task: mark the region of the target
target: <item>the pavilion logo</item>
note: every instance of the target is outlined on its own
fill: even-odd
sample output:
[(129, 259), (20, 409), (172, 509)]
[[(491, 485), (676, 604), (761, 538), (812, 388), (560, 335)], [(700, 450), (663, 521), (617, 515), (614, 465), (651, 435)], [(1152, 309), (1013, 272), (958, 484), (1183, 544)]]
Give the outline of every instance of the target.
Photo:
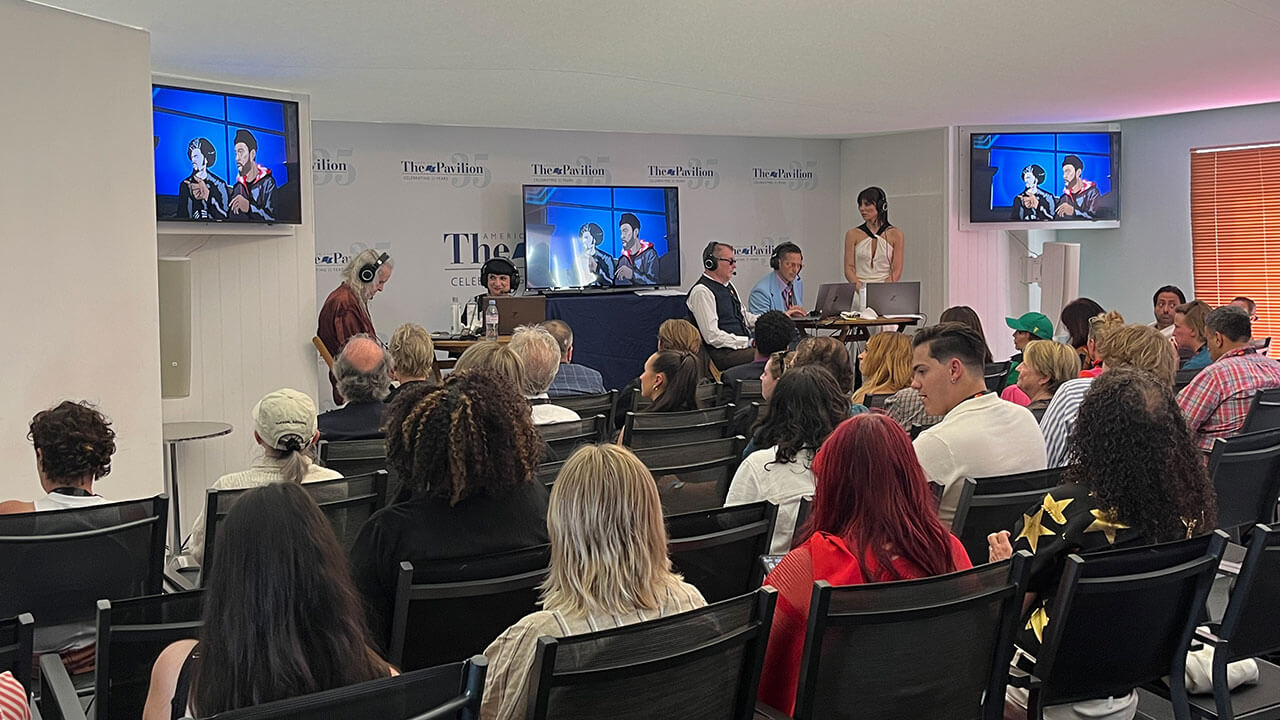
[(436, 181), (447, 182), (454, 187), (465, 187), (470, 186), (481, 188), (488, 186), (491, 180), (490, 170), (485, 163), (489, 157), (487, 153), (452, 153), (448, 160), (437, 159), (425, 160), (400, 160), (400, 167), (404, 181)]
[(692, 158), (685, 163), (673, 164), (652, 164), (647, 166), (650, 184), (668, 184), (675, 183), (682, 184), (691, 189), (713, 189), (719, 186), (720, 176), (717, 169), (718, 159), (712, 158), (702, 159)]
[(546, 163), (538, 162), (530, 163), (530, 172), (532, 180), (562, 184), (610, 184), (612, 177), (609, 167), (610, 161), (609, 156), (597, 156), (594, 160), (581, 154), (574, 163)]
[[(315, 257), (315, 266), (318, 271), (327, 272), (339, 272), (357, 255), (370, 247), (362, 243), (352, 243), (346, 250), (337, 250), (317, 251)], [(374, 249), (380, 252), (392, 253), (392, 242), (382, 242), (374, 245)]]
[(785, 167), (752, 167), (751, 172), (751, 180), (753, 184), (765, 184), (784, 185), (790, 190), (812, 190), (818, 187), (818, 179), (816, 169), (817, 161), (792, 161)]
[(354, 181), (356, 174), (355, 167), (351, 160), (353, 150), (349, 148), (337, 148), (332, 150), (323, 148), (313, 148), (313, 185), (318, 186), (329, 184), (341, 186), (351, 185)]

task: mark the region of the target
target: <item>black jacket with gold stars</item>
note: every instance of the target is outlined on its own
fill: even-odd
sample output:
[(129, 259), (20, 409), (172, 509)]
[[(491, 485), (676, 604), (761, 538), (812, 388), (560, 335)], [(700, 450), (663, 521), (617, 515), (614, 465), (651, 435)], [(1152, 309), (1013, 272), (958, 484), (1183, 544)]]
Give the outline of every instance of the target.
[(1140, 532), (1116, 521), (1112, 512), (1099, 508), (1097, 501), (1083, 486), (1068, 482), (1048, 492), (1039, 504), (1028, 509), (1012, 531), (1013, 551), (1026, 550), (1033, 554), (1028, 592), (1036, 594), (1037, 600), (1028, 608), (1017, 645), (1034, 657), (1038, 650), (1044, 629), (1051, 617), (1054, 601), (1067, 556), (1071, 554), (1146, 544)]

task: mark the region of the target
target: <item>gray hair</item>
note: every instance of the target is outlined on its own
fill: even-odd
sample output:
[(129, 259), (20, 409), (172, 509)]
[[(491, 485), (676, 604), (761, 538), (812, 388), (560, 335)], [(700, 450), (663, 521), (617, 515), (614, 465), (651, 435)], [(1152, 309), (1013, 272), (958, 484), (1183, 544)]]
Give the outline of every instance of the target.
[(524, 368), (524, 379), (522, 391), (526, 396), (535, 396), (545, 393), (553, 381), (559, 369), (561, 355), (558, 341), (544, 328), (537, 325), (526, 325), (515, 329), (509, 344), (510, 349), (521, 358)]
[(343, 350), (335, 360), (333, 370), (337, 383), (338, 393), (349, 402), (385, 401), (390, 389), (390, 372), (393, 365), (392, 359), (388, 351), (379, 345), (383, 357), (376, 366), (366, 372), (362, 372), (353, 365), (345, 350), (353, 340), (366, 339), (376, 343), (369, 335), (361, 333), (349, 338)]
[[(366, 283), (360, 280), (359, 271), (363, 266), (376, 263), (383, 251), (373, 249), (365, 249), (351, 258), (343, 268), (342, 273), (343, 281), (354, 290), (362, 303), (367, 303), (367, 289), (373, 283)], [(394, 267), (394, 260), (388, 253), (388, 258), (382, 265), (378, 272), (380, 273), (382, 268), (390, 269)]]
[(1233, 342), (1248, 341), (1251, 337), (1251, 324), (1248, 313), (1244, 309), (1230, 305), (1225, 305), (1212, 310), (1205, 315), (1204, 322), (1207, 331), (1219, 333)]

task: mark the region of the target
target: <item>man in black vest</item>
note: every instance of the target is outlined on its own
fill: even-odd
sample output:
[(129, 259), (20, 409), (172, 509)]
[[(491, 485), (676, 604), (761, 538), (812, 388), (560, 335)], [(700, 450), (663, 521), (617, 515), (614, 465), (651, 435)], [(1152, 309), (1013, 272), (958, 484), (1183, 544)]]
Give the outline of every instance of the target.
[(713, 241), (706, 246), (702, 254), (704, 273), (689, 291), (686, 303), (702, 336), (703, 341), (712, 360), (720, 371), (750, 362), (754, 359), (750, 329), (754, 327), (757, 316), (745, 310), (736, 290), (730, 281), (735, 272), (736, 264), (734, 249), (730, 245)]

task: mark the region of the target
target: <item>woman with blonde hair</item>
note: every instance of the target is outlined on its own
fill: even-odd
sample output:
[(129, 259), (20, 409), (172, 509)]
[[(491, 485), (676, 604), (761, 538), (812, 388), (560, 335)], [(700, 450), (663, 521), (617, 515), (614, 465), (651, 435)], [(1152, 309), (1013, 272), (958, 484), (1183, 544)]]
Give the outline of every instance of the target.
[(667, 552), (667, 536), (656, 486), (652, 475), (632, 452), (617, 445), (587, 445), (576, 450), (565, 463), (552, 489), (546, 521), (551, 545), (550, 574), (542, 586), (542, 610), (527, 615), (502, 633), (484, 652), (490, 663), (481, 715), (484, 719), (518, 720), (526, 716), (527, 686), (539, 637), (581, 634), (659, 618), (706, 606), (701, 593), (672, 571)]
[(1109, 311), (1092, 317), (1088, 321), (1088, 335), (1084, 350), (1085, 356), (1084, 369), (1077, 375), (1081, 378), (1097, 377), (1102, 371), (1101, 367), (1104, 361), (1100, 347), (1104, 342), (1107, 334), (1125, 325), (1125, 320), (1119, 311)]
[(392, 378), (399, 383), (392, 389), (385, 402), (389, 404), (404, 385), (416, 382), (428, 382), (438, 385), (442, 380), (440, 372), (435, 363), (434, 346), (429, 333), (421, 326), (411, 323), (405, 323), (395, 330), (388, 346), (393, 362)]
[(483, 341), (470, 346), (457, 360), (452, 372), (459, 373), (474, 369), (491, 369), (509, 381), (518, 393), (524, 386), (524, 369), (522, 359), (505, 344), (494, 341)]
[(1076, 376), (1079, 368), (1079, 359), (1074, 349), (1064, 344), (1051, 340), (1033, 340), (1025, 346), (1016, 386), (1026, 395), (1029, 401), (1026, 406), (1039, 421), (1043, 416), (1054, 394), (1062, 384)]

